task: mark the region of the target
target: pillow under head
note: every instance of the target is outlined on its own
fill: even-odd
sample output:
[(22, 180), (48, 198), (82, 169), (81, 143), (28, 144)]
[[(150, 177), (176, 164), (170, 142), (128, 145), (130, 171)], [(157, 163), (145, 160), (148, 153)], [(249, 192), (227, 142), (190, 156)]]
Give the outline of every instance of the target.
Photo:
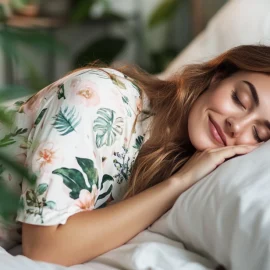
[(172, 209), (165, 214), (152, 225), (148, 230), (160, 233), (170, 238), (178, 240), (184, 243), (187, 249), (194, 251), (215, 260), (223, 265), (228, 269), (243, 270), (256, 270), (254, 269), (266, 270), (270, 270), (270, 151), (270, 140), (248, 154), (233, 158), (221, 165), (214, 171), (185, 192), (179, 197)]

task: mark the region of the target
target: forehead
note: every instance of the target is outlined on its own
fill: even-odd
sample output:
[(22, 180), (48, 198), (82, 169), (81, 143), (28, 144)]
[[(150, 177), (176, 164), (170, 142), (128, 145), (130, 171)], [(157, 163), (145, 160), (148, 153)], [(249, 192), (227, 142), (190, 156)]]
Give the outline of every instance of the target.
[(270, 75), (261, 73), (251, 72), (237, 72), (230, 78), (235, 82), (248, 81), (254, 85), (258, 93), (263, 93), (270, 96)]
[(232, 78), (233, 84), (237, 85), (241, 85), (240, 84), (248, 90), (249, 87), (244, 83), (241, 84), (242, 81), (247, 81), (254, 85), (258, 95), (260, 104), (258, 109), (260, 110), (268, 116), (268, 120), (270, 120), (270, 75), (265, 74), (261, 73), (249, 72), (239, 72), (232, 76)]

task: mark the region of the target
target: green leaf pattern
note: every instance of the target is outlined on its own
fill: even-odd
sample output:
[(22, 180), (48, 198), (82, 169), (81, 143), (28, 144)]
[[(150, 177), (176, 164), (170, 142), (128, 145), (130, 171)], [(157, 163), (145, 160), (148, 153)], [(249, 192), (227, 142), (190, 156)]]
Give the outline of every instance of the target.
[(74, 131), (75, 131), (75, 129), (79, 124), (81, 120), (81, 119), (77, 113), (75, 108), (69, 109), (67, 106), (63, 111), (61, 107), (59, 113), (55, 116), (52, 118), (55, 119), (54, 123), (52, 124), (61, 135), (62, 136), (64, 136)]
[[(27, 207), (26, 212), (31, 215), (38, 216), (40, 217), (40, 223), (42, 224), (44, 223), (43, 210), (46, 206), (53, 210), (56, 209), (56, 203), (53, 201), (47, 201), (45, 195), (48, 188), (48, 184), (44, 183), (38, 185), (36, 189), (28, 189), (26, 192), (26, 197), (25, 195), (26, 203)], [(21, 197), (19, 208), (21, 208), (20, 209), (26, 206)]]
[[(16, 112), (19, 121), (14, 121), (14, 125), (6, 133), (0, 132), (0, 149), (15, 149), (11, 156), (22, 158), (22, 163), (29, 166), (30, 172), (36, 175), (35, 181), (31, 184), (24, 180), (21, 187), (23, 192), (19, 202), (18, 221), (44, 225), (62, 223), (64, 218), (82, 210), (90, 210), (104, 207), (111, 202), (120, 200), (130, 176), (136, 157), (144, 142), (144, 131), (139, 122), (135, 122), (137, 109), (136, 104), (141, 92), (135, 81), (119, 72), (108, 69), (86, 69), (70, 75), (60, 83), (56, 83), (47, 91), (39, 92), (34, 101), (30, 99), (25, 102), (18, 101), (15, 105), (19, 108), (23, 103), (26, 109), (24, 113)], [(78, 77), (87, 86), (88, 80), (93, 88), (97, 85), (97, 91), (101, 102), (95, 106), (86, 106), (76, 99), (76, 86), (71, 87), (71, 79)], [(0, 163), (0, 182), (8, 173), (8, 167)], [(107, 98), (111, 96), (117, 97), (116, 102)], [(115, 95), (116, 89), (122, 95)], [(132, 128), (136, 126), (135, 133)], [(31, 102), (31, 106), (26, 106)]]
[(96, 134), (96, 146), (99, 148), (105, 145), (107, 146), (111, 146), (115, 143), (117, 136), (118, 135), (122, 135), (124, 122), (122, 117), (119, 117), (115, 118), (115, 111), (112, 110), (108, 108), (102, 108), (97, 111), (98, 116), (96, 120), (94, 121), (94, 125), (93, 129)]

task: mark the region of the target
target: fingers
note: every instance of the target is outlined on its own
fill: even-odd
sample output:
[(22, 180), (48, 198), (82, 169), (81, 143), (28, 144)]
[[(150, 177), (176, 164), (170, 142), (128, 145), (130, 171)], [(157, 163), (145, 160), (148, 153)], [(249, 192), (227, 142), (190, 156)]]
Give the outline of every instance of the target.
[(252, 145), (242, 145), (228, 146), (217, 148), (208, 149), (209, 152), (213, 152), (226, 151), (228, 149), (243, 149), (250, 150), (250, 151), (254, 149), (255, 149), (263, 143), (258, 143), (260, 144)]
[(258, 147), (258, 145), (237, 145), (239, 146), (229, 147), (224, 147), (223, 150), (216, 151), (215, 154), (216, 158), (219, 159), (220, 159), (220, 161), (230, 158), (236, 155), (241, 155), (246, 154), (250, 152)]

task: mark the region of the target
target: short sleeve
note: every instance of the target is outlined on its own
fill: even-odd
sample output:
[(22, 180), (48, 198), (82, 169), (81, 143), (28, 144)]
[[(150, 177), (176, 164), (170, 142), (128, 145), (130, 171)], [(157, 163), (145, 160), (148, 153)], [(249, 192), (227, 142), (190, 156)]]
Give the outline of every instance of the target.
[(54, 85), (44, 93), (40, 93), (31, 106), (26, 103), (24, 107), (24, 112), (31, 114), (32, 105), (39, 104), (39, 108), (34, 114), (32, 126), (29, 133), (26, 165), (30, 171), (36, 175), (37, 180), (34, 186), (23, 180), (21, 199), (17, 217), (17, 221), (31, 224), (48, 225), (65, 224), (70, 216), (81, 211), (92, 210), (101, 207), (104, 201), (108, 184), (114, 181), (112, 172), (115, 168), (108, 166), (104, 172), (104, 156), (110, 156), (121, 146), (125, 143), (129, 131), (126, 125), (127, 111), (115, 85), (103, 71), (86, 71), (71, 76), (59, 83)]

